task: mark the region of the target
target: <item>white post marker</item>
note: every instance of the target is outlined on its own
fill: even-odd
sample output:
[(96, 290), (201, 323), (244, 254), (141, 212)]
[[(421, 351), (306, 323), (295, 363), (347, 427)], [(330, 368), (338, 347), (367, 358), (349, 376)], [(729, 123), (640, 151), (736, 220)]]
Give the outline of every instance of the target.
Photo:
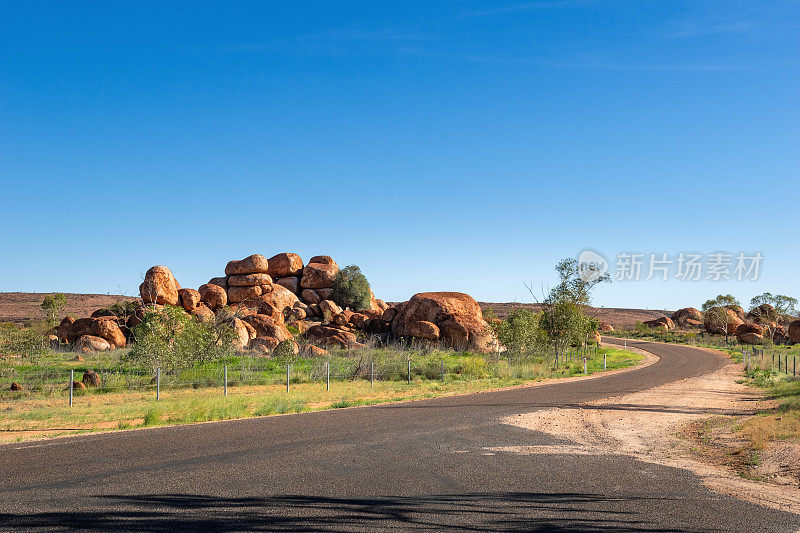
[(370, 385), (372, 389), (373, 386), (374, 384), (374, 362), (375, 361), (371, 362)]
[(157, 368), (156, 381), (156, 387), (157, 385), (156, 392), (156, 400), (159, 401), (160, 399), (160, 367)]
[(73, 405), (73, 394), (74, 374), (74, 370), (73, 368), (70, 372), (69, 393), (69, 406), (72, 407)]
[(330, 391), (330, 363), (326, 361), (326, 390)]
[(587, 373), (587, 359), (585, 356), (583, 359), (584, 373), (585, 376)]
[(228, 369), (227, 365), (224, 365), (224, 396), (227, 397), (228, 395)]
[(287, 393), (289, 392), (290, 382), (290, 366), (291, 365), (287, 364), (286, 373), (286, 389)]
[(607, 368), (607, 354), (604, 353), (603, 356), (603, 369), (606, 370)]

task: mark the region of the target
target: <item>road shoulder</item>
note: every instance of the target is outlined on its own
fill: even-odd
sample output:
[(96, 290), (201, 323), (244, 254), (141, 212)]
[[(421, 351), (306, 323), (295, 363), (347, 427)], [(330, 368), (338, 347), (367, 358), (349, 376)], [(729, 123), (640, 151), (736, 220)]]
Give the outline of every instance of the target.
[(728, 466), (703, 453), (702, 443), (690, 438), (688, 432), (699, 423), (711, 420), (728, 421), (754, 414), (767, 405), (762, 394), (741, 382), (741, 364), (729, 364), (716, 371), (638, 392), (569, 407), (555, 408), (509, 417), (502, 421), (507, 424), (548, 434), (571, 443), (558, 445), (493, 448), (488, 450), (527, 454), (572, 454), (589, 455), (622, 454), (642, 461), (689, 470), (697, 475), (709, 489), (771, 508), (800, 514), (800, 491), (797, 487), (756, 481), (741, 477)]

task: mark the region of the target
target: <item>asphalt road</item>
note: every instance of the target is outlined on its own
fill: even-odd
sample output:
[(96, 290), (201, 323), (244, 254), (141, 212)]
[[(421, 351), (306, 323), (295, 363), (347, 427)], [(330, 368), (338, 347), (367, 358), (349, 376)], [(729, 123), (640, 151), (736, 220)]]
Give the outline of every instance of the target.
[(130, 530), (149, 531), (330, 530), (421, 529), (571, 531), (785, 531), (800, 528), (799, 515), (770, 510), (710, 491), (687, 471), (644, 463), (620, 455), (601, 456), (486, 454), (485, 447), (559, 443), (551, 437), (498, 423), (501, 417), (553, 406), (563, 406), (644, 389), (721, 368), (726, 360), (701, 350), (641, 342), (635, 344), (661, 356), (659, 363), (637, 370), (589, 380), (398, 404), (188, 426), (91, 435), (36, 443), (0, 446), (0, 530)]

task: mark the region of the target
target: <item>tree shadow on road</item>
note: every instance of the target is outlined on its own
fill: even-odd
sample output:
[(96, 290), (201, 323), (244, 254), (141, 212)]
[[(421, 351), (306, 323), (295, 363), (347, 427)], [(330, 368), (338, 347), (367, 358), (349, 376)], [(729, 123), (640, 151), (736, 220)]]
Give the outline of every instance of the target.
[(476, 493), (419, 497), (345, 498), (313, 496), (278, 496), (259, 498), (222, 498), (204, 495), (172, 494), (132, 496), (112, 495), (86, 500), (91, 509), (27, 514), (0, 514), (0, 527), (15, 530), (153, 531), (174, 533), (182, 531), (267, 531), (284, 530), (325, 531), (393, 529), (434, 529), (472, 531), (592, 531), (611, 530), (624, 532), (643, 531), (679, 531), (650, 523), (640, 509), (634, 510), (643, 503), (635, 500), (664, 500), (668, 498), (615, 498), (589, 493), (506, 493), (480, 494)]

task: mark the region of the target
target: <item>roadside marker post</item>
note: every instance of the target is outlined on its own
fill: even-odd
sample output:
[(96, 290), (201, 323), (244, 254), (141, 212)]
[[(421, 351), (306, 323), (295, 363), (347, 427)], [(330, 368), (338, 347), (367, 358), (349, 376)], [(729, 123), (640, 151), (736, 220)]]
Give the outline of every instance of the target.
[(407, 373), (407, 379), (409, 385), (411, 382), (411, 363), (410, 358), (407, 363), (408, 372)]
[(228, 395), (228, 369), (227, 365), (224, 365), (224, 396), (227, 397)]
[(73, 395), (74, 373), (74, 369), (73, 369), (71, 370), (70, 371), (69, 392), (69, 406), (72, 407), (73, 405)]
[(375, 361), (371, 362), (370, 381), (370, 387), (373, 388), (374, 384), (374, 362)]
[(290, 382), (290, 366), (291, 365), (287, 364), (286, 369), (286, 389), (287, 393), (289, 392)]
[(587, 373), (587, 359), (585, 356), (583, 359), (584, 373), (585, 376)]
[(444, 360), (442, 360), (441, 367), (441, 380), (443, 384), (445, 381), (445, 365)]
[(326, 390), (329, 391), (330, 389), (330, 363), (326, 361)]
[(156, 400), (159, 401), (160, 399), (160, 367), (157, 368), (156, 377)]
[(607, 355), (605, 354), (603, 354), (603, 369), (606, 370), (607, 368)]

